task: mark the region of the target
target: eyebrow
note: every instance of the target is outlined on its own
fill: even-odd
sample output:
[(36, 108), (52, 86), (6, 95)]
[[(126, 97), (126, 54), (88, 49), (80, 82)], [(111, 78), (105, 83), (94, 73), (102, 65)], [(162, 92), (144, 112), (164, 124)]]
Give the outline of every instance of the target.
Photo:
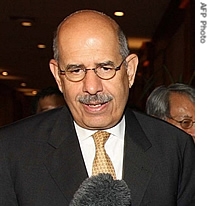
[(104, 61), (106, 62), (98, 63), (97, 62), (96, 66), (106, 65), (115, 66), (114, 62), (112, 61)]
[(187, 115), (183, 115), (181, 116), (177, 116), (184, 119), (192, 119), (194, 117)]
[[(115, 65), (113, 61), (107, 60), (109, 61), (105, 61), (100, 63), (95, 63), (95, 67), (102, 66), (113, 66), (114, 68)], [(84, 64), (67, 64), (65, 68), (67, 69), (77, 67), (85, 67), (86, 68)]]

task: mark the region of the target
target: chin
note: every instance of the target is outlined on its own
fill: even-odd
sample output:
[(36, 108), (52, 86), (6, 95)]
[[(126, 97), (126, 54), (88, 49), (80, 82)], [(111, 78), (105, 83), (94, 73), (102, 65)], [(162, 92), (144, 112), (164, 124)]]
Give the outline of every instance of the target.
[(83, 122), (83, 124), (85, 128), (94, 130), (101, 129), (107, 129), (113, 127), (116, 123), (116, 121), (112, 120), (108, 119), (110, 120), (105, 120), (104, 118), (102, 119), (97, 119), (99, 118), (94, 119), (92, 118), (91, 120), (91, 118), (88, 120)]

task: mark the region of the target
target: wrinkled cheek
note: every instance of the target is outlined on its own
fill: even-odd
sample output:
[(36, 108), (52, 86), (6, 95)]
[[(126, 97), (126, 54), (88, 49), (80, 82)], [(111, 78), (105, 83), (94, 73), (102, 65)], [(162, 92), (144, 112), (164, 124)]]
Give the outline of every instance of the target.
[(79, 108), (80, 104), (79, 106), (80, 103), (77, 101), (75, 96), (69, 96), (67, 93), (67, 103), (69, 107), (72, 112), (77, 112), (78, 114), (79, 110), (80, 106)]
[(78, 95), (74, 94), (74, 91), (77, 89), (70, 88), (68, 85), (68, 87), (65, 85), (63, 85), (64, 92), (63, 94), (67, 104), (71, 111), (76, 110), (76, 109), (78, 106), (79, 102), (77, 100), (77, 96)]
[(118, 99), (116, 101), (117, 108), (115, 109), (122, 111), (123, 111), (128, 99), (128, 97), (129, 89), (126, 87), (124, 87), (121, 91), (121, 93), (118, 93)]

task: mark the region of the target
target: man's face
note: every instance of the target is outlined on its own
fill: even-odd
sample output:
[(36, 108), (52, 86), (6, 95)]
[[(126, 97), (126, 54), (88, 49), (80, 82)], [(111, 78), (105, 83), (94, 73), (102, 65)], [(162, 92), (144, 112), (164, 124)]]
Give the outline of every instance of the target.
[[(106, 80), (101, 79), (95, 74), (93, 70), (88, 70), (84, 79), (78, 82), (73, 82), (66, 79), (65, 75), (57, 75), (57, 67), (55, 62), (51, 62), (51, 70), (55, 77), (59, 87), (62, 92), (76, 122), (79, 126), (89, 129), (102, 129), (109, 128), (117, 124), (122, 116), (128, 98), (129, 88), (133, 84), (137, 63), (137, 56), (132, 56), (127, 57), (128, 65), (127, 69), (124, 63), (121, 68), (112, 79)], [(95, 68), (97, 64), (100, 64), (106, 62), (113, 62), (116, 68), (123, 60), (119, 53), (119, 48), (117, 38), (112, 31), (110, 32), (104, 27), (101, 33), (99, 28), (95, 32), (87, 30), (83, 33), (77, 31), (77, 29), (72, 30), (69, 36), (69, 29), (64, 29), (60, 35), (59, 47), (60, 55), (59, 63), (60, 69), (65, 70), (66, 65), (83, 65), (87, 68)], [(96, 97), (93, 95), (99, 95), (101, 99), (97, 99), (88, 100), (84, 103), (83, 99), (87, 99), (87, 97)]]
[(183, 130), (187, 133), (193, 136), (194, 139), (195, 137), (195, 124), (193, 124), (193, 126), (191, 128), (185, 129), (181, 127), (180, 123), (179, 123), (175, 121), (176, 120), (180, 121), (184, 119), (190, 119), (194, 121), (195, 121), (195, 105), (189, 100), (187, 96), (181, 94), (175, 93), (171, 93), (170, 96), (170, 114), (172, 118), (174, 118), (172, 119), (168, 118), (167, 121), (174, 125)]

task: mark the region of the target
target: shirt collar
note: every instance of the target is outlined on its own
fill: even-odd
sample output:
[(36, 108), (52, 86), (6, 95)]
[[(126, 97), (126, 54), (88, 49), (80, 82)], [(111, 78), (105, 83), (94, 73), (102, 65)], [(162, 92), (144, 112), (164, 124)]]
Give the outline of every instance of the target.
[[(123, 115), (123, 117), (119, 123), (113, 127), (106, 130), (104, 130), (110, 133), (118, 138), (122, 139), (124, 138), (125, 124), (125, 118)], [(98, 130), (89, 130), (81, 127), (74, 121), (75, 128), (79, 139), (83, 141), (84, 140), (88, 138), (96, 132)]]

